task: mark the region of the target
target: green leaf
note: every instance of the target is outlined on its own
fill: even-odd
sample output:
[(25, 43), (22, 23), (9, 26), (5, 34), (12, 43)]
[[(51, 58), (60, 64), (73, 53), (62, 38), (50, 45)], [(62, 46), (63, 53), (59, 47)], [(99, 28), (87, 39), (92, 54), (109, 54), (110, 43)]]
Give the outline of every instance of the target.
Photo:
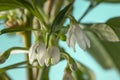
[(0, 55), (0, 64), (4, 63), (8, 58), (10, 56), (10, 52), (13, 50), (28, 50), (26, 48), (20, 47), (13, 47), (11, 48), (10, 48), (4, 52)]
[(120, 2), (120, 0), (105, 0), (105, 2), (117, 3)]
[(114, 31), (111, 27), (105, 24), (95, 24), (91, 26), (91, 28), (93, 31), (93, 32), (97, 33), (95, 34), (99, 36), (98, 37), (102, 40), (113, 42), (117, 42), (120, 41), (120, 40)]
[(116, 3), (120, 2), (120, 0), (95, 0), (100, 3), (101, 2), (105, 2)]
[(119, 55), (120, 49), (120, 42), (108, 42), (100, 40), (98, 36), (97, 36), (91, 31), (87, 30), (86, 32), (88, 36), (91, 41), (91, 46), (88, 50), (89, 53), (96, 59), (99, 64), (102, 64), (100, 65), (106, 69), (113, 68), (114, 68), (118, 69), (120, 72), (120, 53)]
[(26, 31), (38, 30), (39, 29), (34, 29), (27, 27), (22, 27), (18, 26), (20, 27), (7, 28), (3, 29), (0, 31), (0, 35), (7, 33), (17, 32)]
[(33, 0), (36, 5), (42, 7), (43, 7), (46, 0)]
[(0, 20), (4, 20), (8, 18), (7, 14), (5, 15), (0, 15)]
[(19, 2), (24, 6), (24, 8), (28, 9), (32, 14), (38, 18), (41, 22), (43, 25), (43, 18), (41, 14), (37, 8), (37, 5), (30, 0), (16, 0)]
[(102, 42), (104, 46), (105, 46), (107, 51), (108, 51), (110, 56), (114, 62), (118, 70), (120, 71), (120, 42)]
[(23, 5), (15, 0), (0, 0), (0, 11), (12, 9), (18, 8), (22, 6)]
[(27, 9), (31, 12), (33, 13), (34, 12), (34, 8), (32, 3), (31, 0), (30, 1), (26, 0), (16, 0), (21, 4), (22, 4), (23, 7)]
[(94, 34), (94, 32), (88, 30), (86, 31), (85, 31), (91, 42), (91, 46), (92, 47), (88, 48), (88, 52), (96, 59), (99, 64), (101, 64), (102, 67), (106, 69), (108, 69), (116, 66), (115, 65), (115, 64), (110, 56), (108, 51), (107, 51), (105, 47), (102, 43), (100, 39)]
[(117, 35), (120, 40), (120, 17), (115, 17), (110, 19), (105, 23), (108, 25), (112, 28)]
[(63, 10), (61, 10), (55, 18), (51, 27), (51, 32), (57, 30), (55, 29), (59, 27), (56, 27), (61, 24), (64, 19), (67, 12), (68, 12), (72, 5), (72, 3), (70, 3), (70, 4), (66, 6)]

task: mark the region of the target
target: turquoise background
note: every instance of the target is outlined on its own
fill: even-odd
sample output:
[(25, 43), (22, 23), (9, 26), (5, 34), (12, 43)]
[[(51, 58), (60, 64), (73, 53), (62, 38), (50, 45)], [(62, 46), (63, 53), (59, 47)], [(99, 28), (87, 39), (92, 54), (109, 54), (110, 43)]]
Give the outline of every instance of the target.
[[(87, 66), (94, 71), (94, 72), (96, 76), (96, 80), (120, 80), (120, 74), (116, 71), (118, 70), (113, 69), (105, 70), (96, 62), (92, 56), (88, 53), (84, 51), (78, 47), (77, 48), (76, 46), (77, 50), (75, 54), (72, 49), (67, 46), (65, 42), (60, 41), (60, 45), (62, 46), (69, 52), (71, 56), (77, 60), (78, 60), (82, 63)], [(114, 5), (102, 3), (89, 13), (82, 21), (82, 22), (86, 22), (95, 23), (95, 22), (100, 23), (104, 22), (110, 18), (112, 17), (119, 16), (120, 16), (120, 4), (116, 4)], [(0, 36), (0, 53), (1, 53), (5, 50), (6, 50), (11, 47), (18, 46), (23, 46), (21, 37), (17, 36), (9, 36), (6, 34)], [(52, 66), (51, 70), (50, 71), (50, 80), (62, 80), (63, 72), (64, 74), (64, 69), (66, 65), (66, 61), (61, 61), (63, 62), (60, 62), (56, 65)], [(75, 5), (74, 3), (75, 8), (74, 15), (76, 19), (79, 19), (80, 17), (84, 12), (89, 5), (89, 4), (90, 3), (85, 0), (76, 0)], [(13, 70), (8, 70), (7, 73), (12, 76), (12, 80), (26, 80), (26, 78), (25, 69), (17, 69)], [(12, 54), (4, 64), (0, 64), (0, 68), (11, 64), (23, 61), (24, 55), (22, 54)], [(4, 28), (3, 27), (3, 25), (0, 25), (0, 29)]]

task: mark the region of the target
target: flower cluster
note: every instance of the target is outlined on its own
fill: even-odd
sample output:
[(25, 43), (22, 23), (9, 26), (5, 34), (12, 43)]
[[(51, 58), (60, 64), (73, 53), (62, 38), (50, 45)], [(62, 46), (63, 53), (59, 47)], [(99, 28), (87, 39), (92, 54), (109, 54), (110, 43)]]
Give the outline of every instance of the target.
[(43, 65), (49, 66), (50, 62), (52, 64), (56, 64), (60, 59), (60, 53), (59, 48), (55, 46), (50, 46), (52, 47), (46, 48), (47, 47), (43, 44), (45, 43), (39, 42), (35, 42), (37, 43), (34, 43), (31, 47), (29, 51), (29, 56), (30, 64), (32, 64), (34, 60), (37, 60), (40, 65), (41, 66), (45, 66)]

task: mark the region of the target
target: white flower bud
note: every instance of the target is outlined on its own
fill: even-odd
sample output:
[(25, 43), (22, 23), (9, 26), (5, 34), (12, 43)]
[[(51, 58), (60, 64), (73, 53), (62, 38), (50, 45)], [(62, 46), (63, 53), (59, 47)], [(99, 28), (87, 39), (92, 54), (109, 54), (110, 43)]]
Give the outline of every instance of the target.
[(71, 72), (66, 71), (64, 74), (63, 79), (64, 80), (74, 80), (73, 76), (72, 76)]

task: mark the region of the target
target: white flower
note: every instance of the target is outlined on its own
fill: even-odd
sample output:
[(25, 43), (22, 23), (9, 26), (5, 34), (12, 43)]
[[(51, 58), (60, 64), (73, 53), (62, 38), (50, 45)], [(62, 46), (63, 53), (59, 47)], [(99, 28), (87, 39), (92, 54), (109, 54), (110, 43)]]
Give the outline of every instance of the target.
[(40, 65), (40, 66), (44, 66), (44, 65), (48, 66), (49, 64), (49, 60), (51, 60), (51, 64), (56, 64), (60, 59), (60, 52), (58, 47), (54, 46), (48, 48), (48, 51), (46, 48), (45, 44), (41, 42), (38, 43), (37, 41), (36, 43), (34, 43), (31, 47), (29, 51), (29, 56), (30, 64), (32, 64), (34, 60), (36, 60), (37, 58), (37, 60)]
[(37, 59), (39, 64), (41, 65), (39, 66), (44, 66), (45, 62), (45, 59), (47, 59), (48, 55), (46, 48), (44, 44), (45, 43), (39, 42), (40, 43), (37, 42), (35, 43), (31, 46), (31, 47), (29, 51), (29, 56), (30, 64), (32, 64), (34, 60), (36, 60)]
[(51, 64), (55, 64), (58, 63), (59, 59), (60, 61), (60, 52), (58, 47), (54, 46), (50, 47), (48, 49), (48, 54), (49, 56), (47, 60), (46, 59), (46, 64), (50, 63), (49, 62), (49, 60), (51, 60)]
[(63, 80), (74, 80), (73, 75), (72, 77), (71, 72), (67, 71), (64, 73)]
[(75, 50), (75, 44), (78, 43), (79, 47), (80, 47), (84, 50), (86, 50), (87, 46), (89, 49), (90, 45), (90, 41), (87, 37), (79, 26), (79, 24), (74, 24), (76, 25), (72, 25), (69, 29), (67, 35), (68, 33), (67, 38), (67, 42), (68, 46), (73, 48), (74, 52)]

